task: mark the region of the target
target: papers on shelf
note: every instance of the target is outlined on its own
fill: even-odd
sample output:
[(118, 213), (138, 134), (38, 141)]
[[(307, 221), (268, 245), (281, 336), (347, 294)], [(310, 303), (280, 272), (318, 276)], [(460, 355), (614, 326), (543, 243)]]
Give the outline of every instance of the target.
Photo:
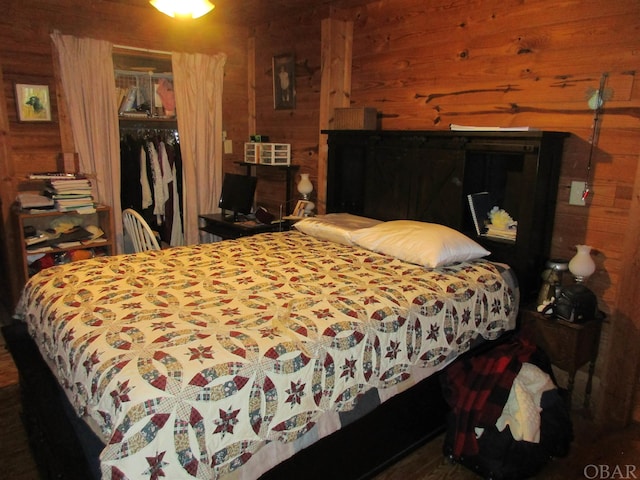
[(25, 238), (25, 243), (27, 247), (30, 246), (35, 245), (46, 241), (50, 238), (43, 233), (39, 233), (39, 234), (31, 236)]
[(30, 253), (28, 254), (41, 253), (48, 252), (54, 249), (50, 246), (46, 245), (47, 246), (42, 246), (30, 247), (26, 250)]
[(538, 131), (539, 129), (526, 126), (505, 127), (493, 126), (470, 126), (454, 124), (450, 124), (450, 131), (486, 131), (509, 132)]
[(107, 242), (107, 238), (102, 237), (100, 238), (96, 238), (83, 241), (80, 243), (85, 246), (93, 244), (103, 243)]
[(69, 248), (82, 245), (83, 244), (79, 241), (70, 241), (68, 242), (60, 242), (55, 245), (59, 248)]
[(25, 244), (28, 250), (32, 250), (33, 248), (37, 248), (43, 244), (50, 245), (50, 241), (55, 239), (59, 237), (59, 234), (46, 231), (37, 231), (35, 235), (25, 237)]
[(496, 238), (509, 240), (514, 241), (516, 240), (517, 232), (517, 226), (509, 228), (503, 229), (497, 228), (491, 224), (487, 226), (487, 231), (482, 235), (491, 238)]
[(17, 195), (17, 200), (21, 208), (25, 209), (36, 208), (48, 208), (52, 209), (54, 205), (54, 200), (46, 196), (31, 192), (24, 192)]

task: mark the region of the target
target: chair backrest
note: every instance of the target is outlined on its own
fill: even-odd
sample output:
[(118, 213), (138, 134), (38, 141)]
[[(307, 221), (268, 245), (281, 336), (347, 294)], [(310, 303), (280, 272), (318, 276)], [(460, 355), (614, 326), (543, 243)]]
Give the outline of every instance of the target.
[(161, 248), (154, 233), (145, 220), (139, 213), (132, 209), (125, 209), (122, 214), (124, 227), (127, 234), (131, 239), (135, 252), (140, 252), (152, 250), (160, 250)]

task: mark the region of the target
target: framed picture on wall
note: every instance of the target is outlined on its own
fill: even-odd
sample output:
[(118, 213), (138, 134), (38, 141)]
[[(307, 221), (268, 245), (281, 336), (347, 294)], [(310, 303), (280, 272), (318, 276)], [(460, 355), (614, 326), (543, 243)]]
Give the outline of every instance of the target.
[(294, 109), (296, 104), (295, 73), (295, 57), (292, 53), (274, 56), (272, 61), (273, 81), (274, 109), (278, 110), (283, 109)]
[(46, 122), (51, 121), (51, 108), (49, 92), (49, 87), (46, 85), (39, 85), (23, 84), (17, 83), (15, 86), (16, 104), (18, 120), (22, 122)]

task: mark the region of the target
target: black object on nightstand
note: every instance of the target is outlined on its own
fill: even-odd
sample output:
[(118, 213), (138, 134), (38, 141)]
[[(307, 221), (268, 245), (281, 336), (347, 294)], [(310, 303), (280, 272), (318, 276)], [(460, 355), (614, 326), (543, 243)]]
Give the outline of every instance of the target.
[(234, 222), (226, 219), (224, 215), (220, 213), (214, 214), (204, 214), (199, 216), (205, 224), (199, 229), (225, 239), (233, 239), (268, 232), (276, 232), (284, 230), (288, 230), (288, 222), (279, 222), (267, 224), (263, 224), (254, 220), (250, 220)]
[(588, 380), (586, 385), (584, 403), (585, 414), (589, 415), (590, 398), (592, 387), (592, 382), (598, 351), (601, 328), (604, 316), (601, 312), (594, 318), (582, 323), (573, 323), (552, 316), (548, 316), (531, 309), (523, 308), (521, 312), (522, 329), (529, 334), (536, 344), (545, 351), (554, 365), (568, 373), (567, 396), (567, 404), (571, 408), (571, 399), (574, 386), (576, 371), (589, 362)]

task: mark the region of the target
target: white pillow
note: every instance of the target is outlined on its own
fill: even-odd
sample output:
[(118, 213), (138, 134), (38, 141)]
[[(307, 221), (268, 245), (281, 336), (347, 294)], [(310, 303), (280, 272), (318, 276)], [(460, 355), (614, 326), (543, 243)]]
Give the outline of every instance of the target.
[(306, 234), (322, 240), (326, 240), (346, 245), (352, 245), (350, 237), (352, 231), (376, 225), (382, 223), (381, 221), (365, 217), (344, 213), (330, 213), (332, 214), (321, 215), (313, 217), (306, 217), (294, 224), (294, 228)]
[(474, 241), (461, 233), (451, 228), (437, 224), (406, 220), (398, 220), (385, 222), (375, 226), (358, 230), (351, 233), (351, 239), (353, 243), (369, 250), (389, 255), (410, 263), (418, 264), (426, 267), (433, 268), (452, 263), (476, 259), (489, 255), (491, 253)]

